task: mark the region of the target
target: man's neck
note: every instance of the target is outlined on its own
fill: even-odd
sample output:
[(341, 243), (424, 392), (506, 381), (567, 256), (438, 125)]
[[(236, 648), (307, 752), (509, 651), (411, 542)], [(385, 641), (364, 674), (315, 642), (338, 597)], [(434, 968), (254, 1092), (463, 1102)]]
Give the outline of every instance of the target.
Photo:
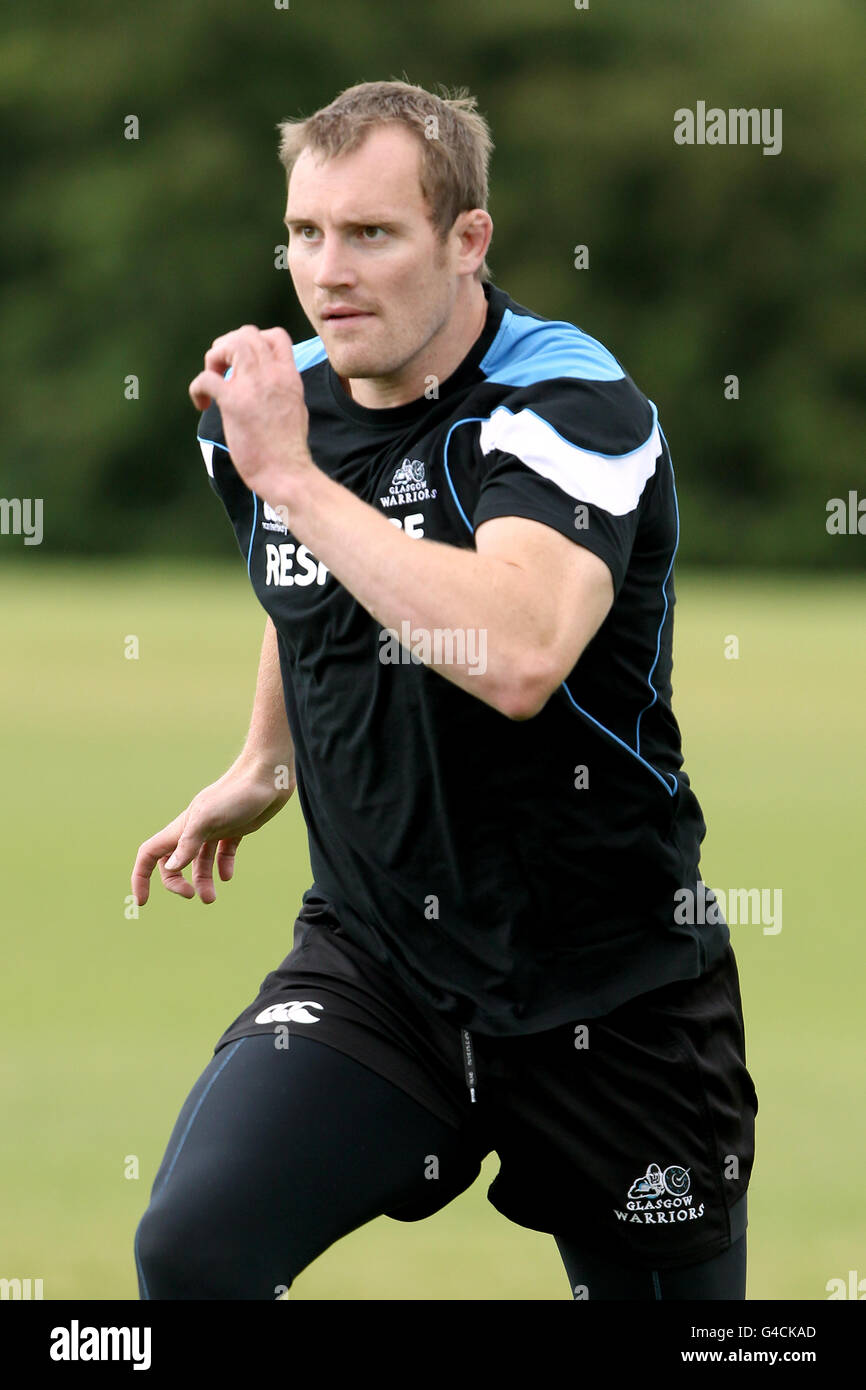
[(394, 376), (354, 379), (339, 377), (339, 381), (348, 396), (359, 405), (369, 409), (390, 408), (409, 403), (423, 396), (431, 376), (439, 383), (447, 379), (459, 366), (480, 336), (486, 323), (489, 306), (482, 282), (472, 279), (464, 296), (460, 296), (439, 340), (428, 344), (423, 358), (409, 364)]

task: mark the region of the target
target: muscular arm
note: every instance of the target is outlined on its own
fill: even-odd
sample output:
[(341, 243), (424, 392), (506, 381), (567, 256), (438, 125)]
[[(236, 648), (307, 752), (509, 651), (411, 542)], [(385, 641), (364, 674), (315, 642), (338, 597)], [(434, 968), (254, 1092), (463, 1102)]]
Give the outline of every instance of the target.
[(249, 489), (278, 511), (285, 509), (292, 532), (382, 626), (382, 636), (394, 633), (404, 645), (437, 632), (464, 639), (424, 661), (446, 679), (513, 719), (532, 718), (566, 677), (609, 612), (615, 598), (612, 574), (603, 559), (574, 539), (536, 521), (508, 515), (489, 518), (478, 528), (475, 550), (407, 536), (390, 525), (388, 518), (318, 468), (308, 449), (309, 417), (289, 335), (283, 329), (260, 330), (249, 324), (216, 340), (205, 356), (205, 369), (190, 384), (190, 396), (200, 410), (217, 401), (234, 467)]
[(288, 790), (293, 791), (295, 787), (294, 766), (294, 751), (286, 715), (276, 633), (272, 620), (268, 616), (262, 644), (252, 716), (245, 745), (234, 766), (251, 767), (277, 778), (276, 768), (288, 768)]

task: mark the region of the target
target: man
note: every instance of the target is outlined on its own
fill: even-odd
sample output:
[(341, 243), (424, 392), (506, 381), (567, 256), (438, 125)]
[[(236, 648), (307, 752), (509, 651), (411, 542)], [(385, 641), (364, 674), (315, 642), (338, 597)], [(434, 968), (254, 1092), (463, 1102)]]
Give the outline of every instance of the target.
[(143, 904), (155, 865), (169, 891), (214, 901), (213, 868), (229, 880), (240, 840), (275, 815), (298, 786), (315, 884), (304, 894), (291, 952), (224, 1034), (181, 1111), (135, 1240), (142, 1298), (275, 1298), (332, 1242), (379, 1214), (417, 1221), (468, 1188), (494, 1148), (502, 1164), (488, 1197), (512, 1221), (554, 1235), (576, 1299), (744, 1298), (746, 1195), (753, 1158), (754, 1089), (746, 1068), (738, 977), (725, 922), (691, 926), (677, 906), (696, 888), (704, 819), (684, 771), (670, 689), (676, 502), (671, 459), (653, 407), (606, 349), (573, 325), (532, 314), (490, 282), (485, 259), (493, 227), (486, 209), (490, 135), (471, 97), (440, 98), (403, 82), (355, 86), (306, 121), (283, 123), (281, 155), (288, 175), (289, 272), (316, 336), (294, 347), (285, 331), (244, 326), (214, 341), (190, 389), (211, 484), (226, 506), (254, 589), (268, 614), (249, 738), (235, 765), (139, 850), (131, 884)]

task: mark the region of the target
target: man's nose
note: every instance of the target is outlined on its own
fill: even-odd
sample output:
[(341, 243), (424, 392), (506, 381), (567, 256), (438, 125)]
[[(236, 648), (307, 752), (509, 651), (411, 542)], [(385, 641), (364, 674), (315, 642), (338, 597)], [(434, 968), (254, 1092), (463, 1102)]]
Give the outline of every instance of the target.
[(339, 236), (331, 236), (325, 235), (322, 241), (316, 258), (314, 282), (318, 288), (332, 288), (336, 286), (352, 284), (355, 277), (349, 250)]

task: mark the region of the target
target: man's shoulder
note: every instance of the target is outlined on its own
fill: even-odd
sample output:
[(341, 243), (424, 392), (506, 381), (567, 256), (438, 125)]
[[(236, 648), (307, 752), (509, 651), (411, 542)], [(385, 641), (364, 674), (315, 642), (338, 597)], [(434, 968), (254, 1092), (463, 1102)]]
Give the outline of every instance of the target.
[(480, 364), (483, 379), (477, 386), (479, 406), (484, 405), (486, 415), (500, 414), (499, 431), (503, 425), (502, 416), (536, 418), (573, 443), (611, 455), (620, 455), (643, 444), (653, 434), (656, 423), (655, 408), (607, 346), (571, 321), (542, 317), (507, 297), (499, 331)]
[(480, 365), (487, 379), (516, 387), (524, 387), (561, 379), (609, 382), (630, 380), (621, 363), (605, 345), (573, 322), (563, 318), (548, 318), (520, 304), (504, 291), (500, 291), (503, 307), (499, 330)]

